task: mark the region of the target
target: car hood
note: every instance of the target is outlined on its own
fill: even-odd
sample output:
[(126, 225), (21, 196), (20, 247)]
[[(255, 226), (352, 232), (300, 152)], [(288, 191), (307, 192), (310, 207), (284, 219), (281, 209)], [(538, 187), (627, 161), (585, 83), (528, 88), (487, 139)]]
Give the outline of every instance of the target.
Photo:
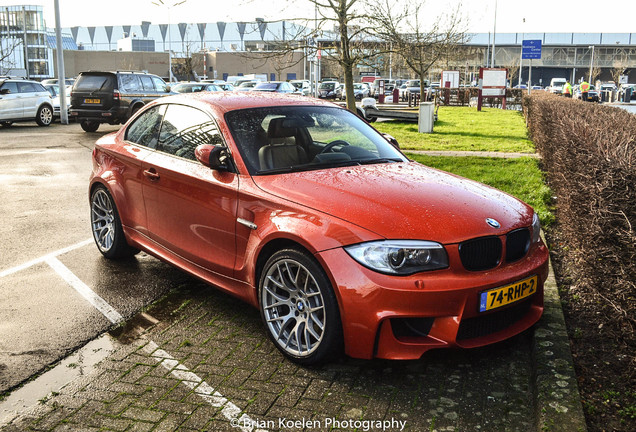
[[(530, 226), (532, 221), (532, 208), (511, 196), (479, 183), (421, 165), (414, 162), (370, 165), (253, 177), (257, 186), (270, 194), (331, 215), (362, 227), (388, 239), (416, 239), (436, 241), (445, 244), (456, 243), (475, 237), (500, 234), (522, 226)], [(493, 218), (502, 226), (498, 229), (487, 225), (486, 218)]]

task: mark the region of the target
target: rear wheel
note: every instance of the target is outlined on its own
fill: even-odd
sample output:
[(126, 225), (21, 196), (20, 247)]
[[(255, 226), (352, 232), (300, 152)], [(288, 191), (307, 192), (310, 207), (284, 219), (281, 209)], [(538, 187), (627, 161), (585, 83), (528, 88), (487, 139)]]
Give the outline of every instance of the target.
[(83, 120), (82, 122), (81, 120), (81, 125), (82, 129), (86, 132), (95, 132), (98, 130), (100, 123), (95, 121), (91, 121)]
[(259, 299), (261, 314), (270, 338), (281, 352), (296, 363), (307, 365), (321, 363), (342, 353), (342, 329), (338, 305), (330, 281), (321, 267), (314, 259), (305, 253), (295, 249), (287, 249), (275, 253), (265, 264), (259, 283)]
[(42, 105), (38, 110), (36, 116), (36, 121), (39, 126), (49, 126), (53, 119), (53, 109), (47, 105)]
[(139, 252), (138, 250), (128, 245), (125, 238), (118, 212), (113, 199), (109, 192), (102, 186), (98, 186), (93, 192), (91, 196), (91, 226), (94, 239), (99, 250), (106, 258), (115, 259), (129, 257)]
[(1, 123), (0, 121), (0, 125), (3, 127), (9, 127), (14, 123), (11, 121), (2, 121)]

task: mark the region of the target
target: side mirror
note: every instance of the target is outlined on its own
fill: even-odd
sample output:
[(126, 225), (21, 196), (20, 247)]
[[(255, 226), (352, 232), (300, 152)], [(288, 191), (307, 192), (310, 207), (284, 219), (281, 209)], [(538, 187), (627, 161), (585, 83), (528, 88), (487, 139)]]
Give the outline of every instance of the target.
[(170, 93), (172, 91), (170, 86), (168, 84), (165, 88), (165, 92), (168, 93)]
[(7, 88), (3, 88), (5, 89), (0, 89), (0, 94), (5, 95), (5, 94), (9, 94), (10, 92), (11, 91)]
[(206, 144), (201, 144), (195, 148), (195, 158), (204, 165), (214, 170), (223, 171), (231, 171), (229, 163), (229, 159), (227, 151), (225, 147)]
[(397, 149), (401, 149), (400, 148), (398, 141), (392, 136), (388, 134), (384, 133), (382, 133), (383, 137), (392, 145)]

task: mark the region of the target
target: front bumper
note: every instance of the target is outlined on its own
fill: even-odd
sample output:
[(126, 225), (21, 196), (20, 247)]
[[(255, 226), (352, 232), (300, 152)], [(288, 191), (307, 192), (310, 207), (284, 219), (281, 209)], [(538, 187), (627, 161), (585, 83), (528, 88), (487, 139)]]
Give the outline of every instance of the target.
[[(411, 276), (401, 277), (380, 274), (359, 265), (341, 248), (324, 251), (317, 256), (329, 273), (339, 301), (346, 351), (347, 355), (357, 358), (418, 359), (429, 349), (451, 347), (472, 348), (491, 344), (514, 336), (529, 328), (539, 320), (543, 311), (543, 285), (548, 275), (548, 249), (541, 243), (532, 246), (528, 254), (520, 261), (500, 265), (492, 270), (476, 272), (469, 272), (452, 264), (460, 262), (457, 246), (446, 247), (451, 265), (448, 269), (416, 274)], [(538, 281), (537, 292), (528, 298), (488, 312), (479, 313), (479, 295), (482, 291), (503, 286), (523, 279), (536, 274)]]

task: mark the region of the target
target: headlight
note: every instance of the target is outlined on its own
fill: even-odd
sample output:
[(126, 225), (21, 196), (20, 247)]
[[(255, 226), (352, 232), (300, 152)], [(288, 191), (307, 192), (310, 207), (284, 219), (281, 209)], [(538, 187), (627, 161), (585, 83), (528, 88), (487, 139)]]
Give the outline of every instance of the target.
[(439, 243), (428, 241), (394, 240), (368, 242), (350, 246), (344, 248), (351, 257), (364, 266), (376, 271), (383, 273), (402, 275), (408, 275), (423, 271), (435, 270), (448, 267), (448, 258), (444, 247)]
[(538, 216), (535, 212), (533, 216), (532, 229), (532, 243), (536, 243), (540, 241), (540, 236), (541, 226), (540, 221)]

